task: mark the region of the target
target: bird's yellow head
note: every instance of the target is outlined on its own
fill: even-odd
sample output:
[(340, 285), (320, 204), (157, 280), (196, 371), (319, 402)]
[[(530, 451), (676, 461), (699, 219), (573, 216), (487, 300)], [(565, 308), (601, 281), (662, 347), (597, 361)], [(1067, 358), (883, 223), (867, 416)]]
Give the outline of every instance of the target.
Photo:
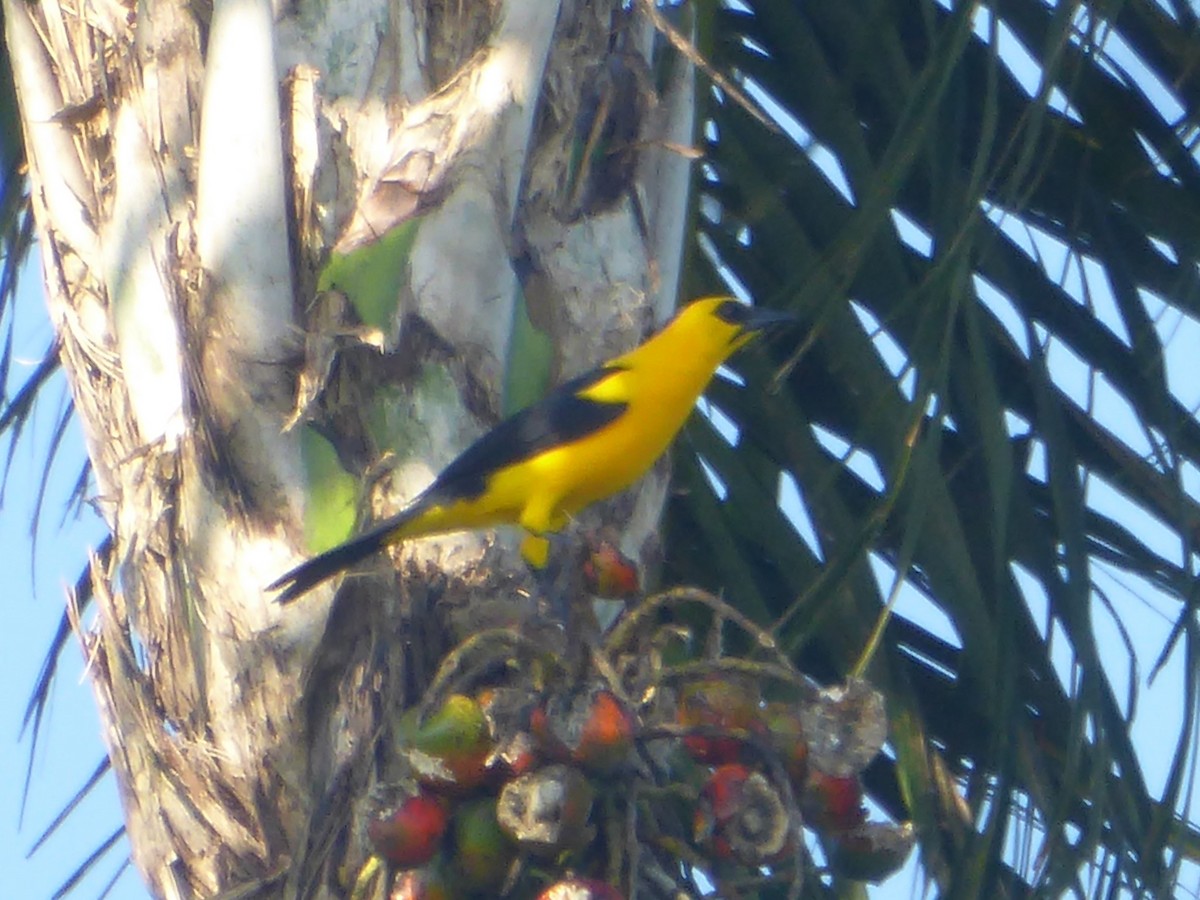
[(707, 350), (718, 365), (768, 327), (796, 321), (795, 317), (778, 311), (754, 307), (727, 296), (716, 296), (693, 301), (679, 311), (666, 330), (675, 331), (692, 339), (697, 350)]

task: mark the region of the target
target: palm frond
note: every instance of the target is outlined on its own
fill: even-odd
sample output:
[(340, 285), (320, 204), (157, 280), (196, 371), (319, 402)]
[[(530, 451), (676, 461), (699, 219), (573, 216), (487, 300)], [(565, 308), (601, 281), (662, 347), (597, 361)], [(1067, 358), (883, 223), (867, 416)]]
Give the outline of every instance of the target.
[[(34, 761), (36, 754), (42, 721), (51, 697), (51, 692), (62, 654), (70, 642), (76, 624), (92, 598), (92, 570), (90, 564), (85, 567), (76, 580), (44, 658), (25, 708), (20, 731), (21, 739), (29, 732), (30, 744), (22, 793), (20, 817), (23, 821), (30, 788)], [(107, 565), (111, 557), (113, 542), (109, 535), (97, 549), (94, 558), (101, 565)]]
[(111, 764), (108, 758), (104, 757), (97, 765), (84, 784), (73, 796), (47, 827), (43, 831), (27, 852), (27, 858), (31, 857), (57, 830), (92, 790), (111, 769)]
[(46, 350), (33, 370), (21, 385), (12, 399), (0, 407), (0, 437), (7, 438), (7, 450), (3, 473), (0, 477), (0, 504), (3, 500), (8, 477), (16, 449), (33, 412), (35, 404), (43, 389), (59, 369), (57, 347), (53, 345)]
[[(52, 900), (59, 900), (69, 894), (80, 883), (120, 840), (125, 834), (125, 828), (123, 824), (109, 835), (70, 875), (59, 887), (52, 896)], [(124, 870), (127, 865), (127, 861), (122, 863), (116, 875), (111, 878), (104, 889), (105, 894), (111, 889), (111, 885)]]
[[(773, 621), (801, 664), (821, 678), (840, 678), (855, 666), (892, 593), (901, 598), (867, 674), (889, 697), (895, 760), (876, 784), (881, 803), (918, 825), (925, 871), (945, 889), (972, 896), (1000, 889), (1088, 894), (1116, 888), (1169, 894), (1182, 858), (1195, 858), (1196, 826), (1182, 818), (1190, 788), (1196, 667), (1180, 676), (1180, 724), (1165, 785), (1148, 784), (1133, 725), (1150, 659), (1171, 649), (1149, 644), (1128, 595), (1170, 610), (1184, 658), (1196, 652), (1194, 543), (1200, 506), (1188, 485), (1200, 458), (1200, 428), (1169, 367), (1168, 321), (1196, 314), (1200, 172), (1193, 150), (1200, 42), (1185, 13), (1149, 2), (1046, 4), (1024, 0), (949, 5), (925, 0), (865, 5), (753, 1), (734, 7), (708, 6), (698, 28), (702, 52), (777, 118), (783, 133), (763, 129), (718, 91), (709, 92), (697, 228), (701, 240), (687, 292), (735, 288), (802, 315), (808, 330), (796, 352), (752, 355), (738, 367), (752, 385), (777, 384), (777, 395), (721, 384), (710, 395), (738, 430), (733, 441), (701, 417), (680, 466), (685, 489), (672, 507), (671, 554), (681, 579), (725, 588), (746, 610)], [(779, 508), (781, 475), (793, 479), (812, 530), (807, 538)], [(940, 610), (945, 623), (913, 611), (921, 604)], [(1136, 515), (1152, 521), (1168, 542), (1136, 524)]]

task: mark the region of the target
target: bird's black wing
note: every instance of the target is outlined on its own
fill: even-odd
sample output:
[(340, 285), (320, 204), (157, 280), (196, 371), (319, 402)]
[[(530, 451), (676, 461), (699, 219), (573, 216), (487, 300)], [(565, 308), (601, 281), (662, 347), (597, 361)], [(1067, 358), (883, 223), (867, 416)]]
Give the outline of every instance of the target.
[(497, 471), (531, 457), (547, 449), (585, 437), (618, 418), (626, 408), (626, 403), (606, 403), (579, 397), (578, 393), (597, 383), (618, 369), (603, 367), (563, 383), (540, 401), (502, 422), (477, 440), (445, 468), (432, 485), (401, 511), (352, 539), (302, 563), (269, 585), (268, 590), (280, 590), (279, 602), (289, 602), (324, 580), (378, 551), (392, 540), (396, 530), (431, 506), (479, 497), (487, 488), (488, 478)]
[(613, 367), (600, 367), (561, 384), (541, 400), (508, 418), (483, 435), (450, 463), (424, 493), (422, 500), (431, 503), (441, 503), (478, 497), (486, 490), (488, 478), (497, 471), (530, 458), (548, 449), (575, 441), (595, 432), (621, 416), (628, 405), (622, 402), (602, 402), (582, 397), (578, 394), (619, 370)]

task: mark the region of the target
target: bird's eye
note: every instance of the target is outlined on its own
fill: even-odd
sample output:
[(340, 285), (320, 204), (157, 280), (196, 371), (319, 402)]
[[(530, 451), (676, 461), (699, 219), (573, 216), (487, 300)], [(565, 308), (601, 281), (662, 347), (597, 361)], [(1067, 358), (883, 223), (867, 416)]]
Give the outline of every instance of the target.
[(714, 314), (721, 320), (731, 325), (740, 326), (746, 324), (750, 315), (751, 307), (738, 301), (730, 299), (724, 301), (717, 306)]

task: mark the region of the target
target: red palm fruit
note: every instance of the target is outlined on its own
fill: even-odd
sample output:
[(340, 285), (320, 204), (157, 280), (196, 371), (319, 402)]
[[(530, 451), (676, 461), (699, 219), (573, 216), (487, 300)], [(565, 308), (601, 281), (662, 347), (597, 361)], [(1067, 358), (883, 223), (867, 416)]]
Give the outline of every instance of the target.
[(494, 896), (505, 879), (517, 852), (513, 842), (500, 826), (497, 819), (497, 800), (493, 797), (484, 797), (465, 804), (456, 811), (454, 817), (455, 850), (453, 864), (465, 887), (471, 891), (488, 892)]
[(541, 752), (550, 759), (578, 764), (592, 772), (608, 773), (626, 760), (632, 747), (635, 722), (633, 714), (616, 696), (601, 683), (594, 683), (565, 692), (553, 694), (533, 710), (530, 719), (530, 729)]
[(760, 695), (756, 687), (747, 681), (730, 677), (713, 676), (685, 685), (681, 691), (677, 711), (677, 723), (685, 728), (705, 729), (708, 733), (686, 735), (683, 739), (684, 747), (699, 762), (711, 765), (720, 765), (737, 761), (742, 754), (744, 737), (724, 732), (735, 730), (747, 731), (758, 721), (760, 714)]
[(696, 841), (708, 847), (717, 859), (731, 859), (750, 866), (760, 866), (781, 857), (791, 845), (791, 830), (788, 814), (778, 793), (764, 774), (735, 763), (718, 766), (702, 789), (694, 823)]
[(605, 882), (593, 879), (569, 878), (551, 885), (538, 895), (537, 900), (623, 900), (622, 894), (615, 888)]
[(413, 868), (429, 862), (437, 851), (447, 826), (448, 818), (445, 800), (430, 793), (412, 782), (388, 786), (386, 796), (378, 800), (378, 806), (367, 825), (367, 834), (376, 852), (393, 865), (403, 868)]
[(611, 541), (601, 540), (590, 548), (589, 553), (582, 566), (585, 588), (591, 593), (599, 597), (620, 600), (628, 599), (637, 596), (639, 592), (639, 574), (635, 563), (627, 557)]
[(601, 684), (592, 684), (583, 688), (551, 695), (531, 713), (530, 727), (538, 746), (547, 757), (560, 761), (575, 763), (593, 772), (608, 773), (626, 761), (632, 748), (635, 721), (632, 713), (613, 693)]
[(832, 776), (810, 768), (801, 794), (800, 805), (808, 823), (819, 832), (828, 833), (850, 830), (862, 824), (867, 817), (863, 806), (863, 792), (861, 783), (857, 776)]
[(603, 774), (610, 772), (626, 762), (633, 746), (634, 717), (627, 707), (608, 689), (595, 692), (577, 744), (572, 753), (573, 760), (587, 770)]
[(421, 782), (439, 790), (462, 792), (478, 787), (484, 780), (492, 744), (487, 720), (477, 700), (460, 694), (450, 696), (429, 718), (412, 732), (405, 752), (413, 770)]

